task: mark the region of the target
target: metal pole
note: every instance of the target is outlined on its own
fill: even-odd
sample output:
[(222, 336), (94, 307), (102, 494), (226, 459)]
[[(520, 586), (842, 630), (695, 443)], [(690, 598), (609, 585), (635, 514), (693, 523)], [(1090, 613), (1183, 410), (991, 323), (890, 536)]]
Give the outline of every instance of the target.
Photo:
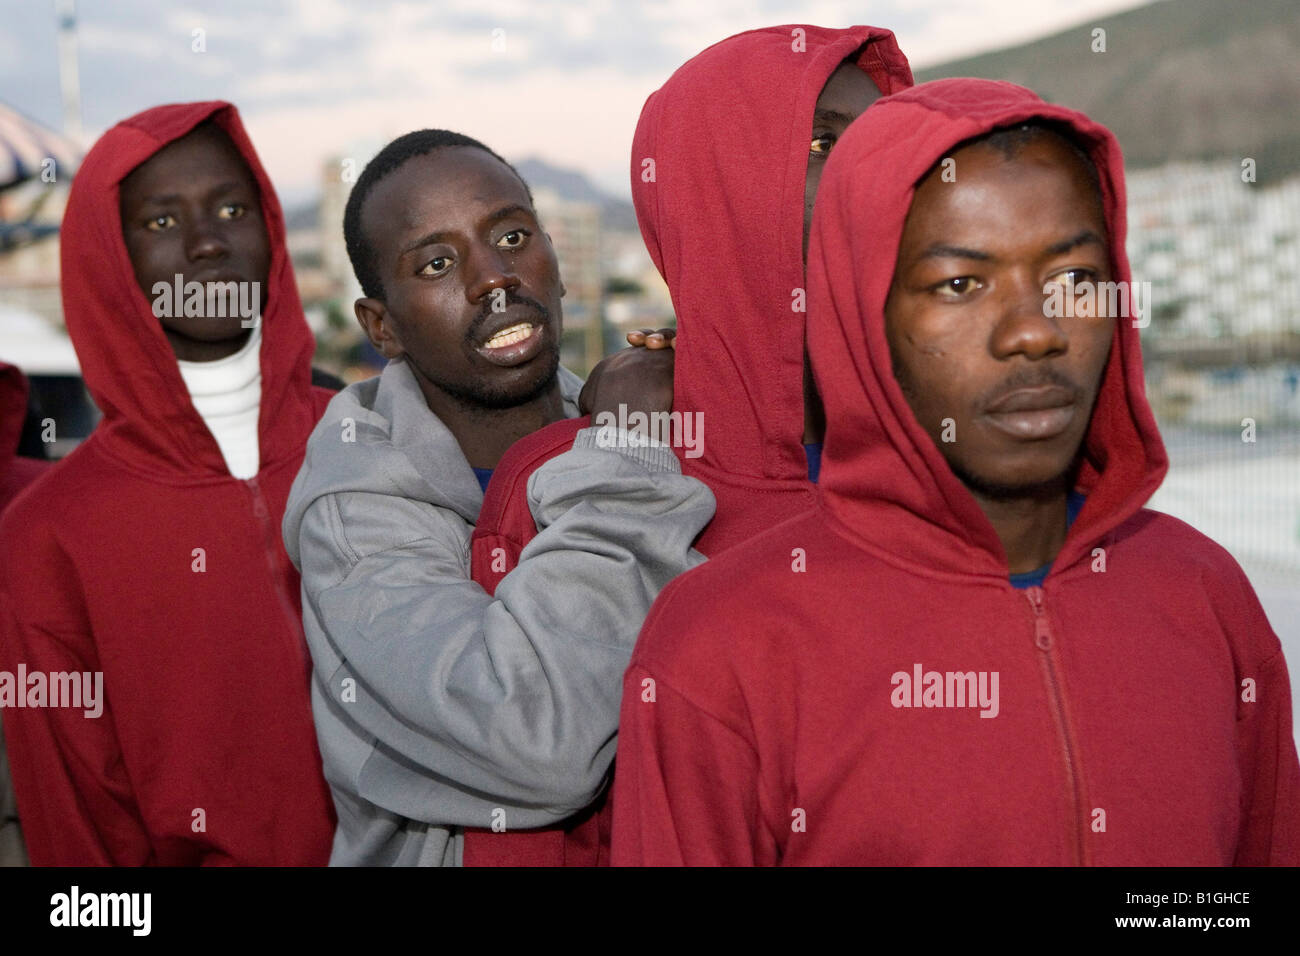
[(59, 68), (64, 118), (64, 134), (78, 145), (82, 146), (82, 130), (79, 79), (76, 44), (76, 0), (55, 0), (56, 14), (58, 21), (58, 38)]

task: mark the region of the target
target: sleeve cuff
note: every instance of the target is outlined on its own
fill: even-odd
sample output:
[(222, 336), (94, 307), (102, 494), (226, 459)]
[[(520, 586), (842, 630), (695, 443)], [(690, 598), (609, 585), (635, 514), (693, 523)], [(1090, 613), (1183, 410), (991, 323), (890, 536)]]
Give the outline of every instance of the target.
[(611, 451), (620, 454), (641, 464), (651, 472), (662, 472), (681, 473), (680, 463), (670, 447), (640, 434), (609, 426), (599, 427), (589, 427), (579, 430), (572, 445), (574, 449), (591, 448)]

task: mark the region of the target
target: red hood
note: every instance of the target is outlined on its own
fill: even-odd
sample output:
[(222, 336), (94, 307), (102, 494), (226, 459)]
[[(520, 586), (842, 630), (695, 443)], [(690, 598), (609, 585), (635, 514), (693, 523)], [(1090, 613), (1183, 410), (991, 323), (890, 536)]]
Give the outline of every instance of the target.
[[(644, 105), (632, 145), (631, 182), (638, 222), (650, 254), (670, 288), (678, 322), (674, 409), (706, 412), (703, 457), (683, 463), (734, 476), (806, 481), (806, 461), (802, 447), (804, 314), (792, 311), (793, 290), (805, 286), (801, 258), (805, 179), (815, 103), (828, 78), (845, 58), (867, 43), (858, 61), (884, 95), (912, 85), (910, 70), (890, 31), (862, 25), (844, 29), (783, 25), (741, 33), (706, 49), (679, 68)], [(654, 182), (643, 181), (644, 159), (654, 159)], [(797, 30), (803, 30), (803, 51), (796, 50)]]
[[(884, 527), (898, 554), (934, 569), (990, 575), (1005, 583), (1008, 565), (994, 528), (913, 415), (892, 372), (884, 324), (884, 307), (915, 182), (955, 145), (971, 137), (1035, 117), (1063, 121), (1076, 132), (1098, 169), (1111, 244), (1114, 281), (1132, 278), (1125, 251), (1126, 228), (1123, 165), (1119, 144), (1108, 130), (1077, 112), (1045, 102), (1028, 90), (1002, 81), (951, 79), (927, 83), (872, 105), (835, 146), (820, 187), (809, 254), (809, 348), (828, 423), (819, 488), (824, 504), (852, 531), (877, 538)], [(1143, 506), (1164, 477), (1168, 460), (1145, 395), (1138, 328), (1125, 316), (1116, 320), (1113, 345), (1085, 441), (1085, 461), (1077, 487), (1089, 496), (1056, 562), (1065, 566)]]
[(27, 408), (28, 384), (26, 378), (18, 368), (0, 361), (0, 474), (4, 474), (9, 463), (15, 455), (21, 436)]
[(283, 211), (232, 104), (215, 101), (161, 106), (137, 114), (106, 131), (85, 158), (74, 179), (61, 230), (62, 293), (66, 324), (90, 392), (105, 416), (96, 433), (115, 456), (160, 477), (230, 477), (220, 450), (191, 402), (175, 358), (148, 299), (136, 283), (122, 233), (118, 194), (120, 181), (138, 165), (209, 117), (228, 134), (256, 178), (272, 252), (261, 348), (262, 378), (262, 414), (259, 431), (263, 469), (285, 456), (301, 455), (302, 437), (310, 432), (316, 418), (310, 386), (310, 363), (315, 344), (304, 317), (287, 252)]

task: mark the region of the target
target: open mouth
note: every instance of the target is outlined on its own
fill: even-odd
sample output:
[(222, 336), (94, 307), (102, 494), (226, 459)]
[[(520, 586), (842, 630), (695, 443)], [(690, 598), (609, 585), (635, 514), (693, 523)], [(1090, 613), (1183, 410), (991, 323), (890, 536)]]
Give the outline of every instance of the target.
[(530, 322), (522, 322), (507, 327), (496, 332), (484, 343), (483, 347), (489, 349), (503, 349), (524, 342), (533, 335), (537, 327)]
[(533, 321), (522, 321), (513, 323), (498, 330), (476, 348), (477, 352), (492, 364), (504, 367), (511, 367), (525, 364), (540, 354), (544, 345), (545, 323)]

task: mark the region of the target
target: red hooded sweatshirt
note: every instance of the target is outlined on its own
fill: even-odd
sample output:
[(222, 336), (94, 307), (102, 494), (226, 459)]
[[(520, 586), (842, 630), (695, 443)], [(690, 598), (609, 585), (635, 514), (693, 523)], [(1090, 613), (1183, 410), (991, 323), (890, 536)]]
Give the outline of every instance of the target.
[[(305, 321), (286, 249), (284, 220), (276, 195), (231, 104), (210, 102), (153, 108), (115, 126), (90, 151), (76, 176), (61, 229), (62, 291), (66, 321), (87, 386), (105, 417), (90, 437), (22, 496), (0, 521), (0, 672), (103, 672), (103, 713), (94, 718), (75, 708), (6, 707), (4, 720), (21, 819), (34, 865), (140, 864), (326, 864), (333, 834), (333, 810), (321, 768), (309, 703), (309, 665), (301, 630), (298, 578), (283, 549), (279, 531), (286, 495), (303, 457), (304, 444), (330, 393), (309, 384), (313, 340)], [(248, 481), (233, 479), (213, 436), (194, 407), (164, 332), (133, 275), (119, 216), (118, 184), (132, 169), (209, 117), (228, 134), (255, 176), (272, 251), (261, 350), (260, 471)]]
[(683, 65), (644, 105), (633, 141), (631, 164), (633, 200), (647, 249), (669, 287), (677, 317), (674, 411), (703, 413), (705, 427), (700, 457), (682, 457), (683, 471), (707, 483), (717, 499), (717, 513), (695, 545), (709, 557), (810, 506), (814, 495), (802, 442), (805, 280), (802, 259), (805, 182), (816, 101), (832, 73), (851, 54), (884, 96), (908, 88), (914, 80), (891, 31), (865, 25), (844, 29), (783, 25), (746, 32), (712, 46)]
[[(890, 31), (865, 25), (836, 30), (809, 25), (783, 25), (748, 31), (714, 44), (681, 66), (643, 106), (631, 154), (632, 193), (640, 227), (651, 256), (669, 286), (677, 316), (674, 410), (704, 411), (703, 455), (695, 459), (677, 448), (684, 472), (707, 483), (717, 498), (717, 513), (695, 547), (709, 556), (809, 506), (813, 498), (802, 442), (804, 323), (791, 292), (803, 286), (802, 247), (805, 181), (816, 100), (835, 69), (851, 54), (884, 95), (912, 86), (912, 74)], [(568, 449), (586, 418), (555, 423), (516, 444), (495, 470), (473, 539), (474, 579), (490, 590), (513, 567), (524, 545), (537, 533), (526, 497), (527, 476), (548, 459)], [(608, 837), (593, 840), (593, 829), (608, 828), (608, 810), (569, 830), (498, 834), (468, 831), (464, 851), (464, 865), (569, 865), (608, 862)]]
[(674, 580), (652, 608), (625, 679), (615, 797), (614, 864), (1144, 865), (1295, 864), (1300, 858), (1300, 775), (1292, 735), (1288, 677), (1280, 647), (1242, 571), (1222, 548), (1173, 517), (1142, 509), (1166, 473), (1167, 459), (1144, 393), (1138, 329), (1120, 317), (1089, 428), (1078, 488), (1088, 497), (1042, 587), (1016, 590), (995, 529), (912, 414), (891, 370), (883, 310), (914, 185), (934, 163), (970, 137), (1036, 116), (1066, 122), (1077, 132), (1099, 170), (1116, 281), (1128, 281), (1122, 158), (1108, 130), (1009, 83), (944, 79), (875, 103), (835, 146), (821, 187), (810, 254), (810, 350), (829, 422), (816, 508)]
[[(18, 367), (0, 362), (0, 514), (22, 489), (34, 481), (49, 467), (49, 462), (18, 456), (16, 452), (20, 441), (27, 410), (28, 382)], [(27, 861), (22, 841), (6, 834), (7, 828), (12, 825), (17, 833), (17, 825), (8, 823), (14, 810), (14, 801), (4, 741), (0, 739), (0, 817), (0, 865), (21, 865)]]

